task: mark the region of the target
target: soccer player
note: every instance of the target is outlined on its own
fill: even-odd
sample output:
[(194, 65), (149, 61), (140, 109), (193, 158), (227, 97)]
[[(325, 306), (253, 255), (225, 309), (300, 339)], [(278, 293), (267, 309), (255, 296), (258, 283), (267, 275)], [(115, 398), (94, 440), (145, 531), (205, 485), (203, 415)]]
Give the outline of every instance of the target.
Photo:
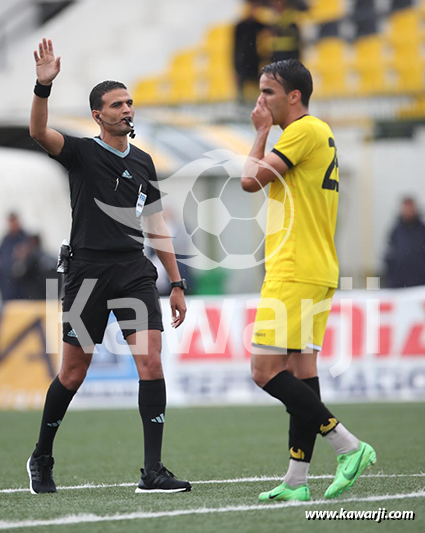
[[(138, 225), (120, 223), (101, 209), (101, 205), (113, 206), (117, 213), (127, 213), (129, 222), (139, 221), (142, 213), (147, 234), (157, 243), (156, 251), (171, 281), (170, 303), (172, 310), (174, 328), (184, 321), (186, 310), (184, 295), (185, 281), (181, 280), (169, 234), (162, 217), (159, 190), (150, 183), (156, 180), (155, 168), (149, 155), (128, 142), (134, 114), (133, 102), (125, 86), (121, 82), (105, 81), (95, 86), (89, 95), (93, 118), (100, 127), (100, 136), (93, 138), (80, 138), (64, 135), (48, 127), (48, 98), (53, 82), (60, 70), (60, 57), (55, 57), (51, 40), (43, 39), (35, 56), (37, 79), (30, 120), (30, 134), (50, 155), (69, 171), (72, 214), (71, 246), (72, 252), (69, 269), (65, 277), (64, 313), (70, 311), (74, 302), (81, 300), (80, 289), (85, 280), (97, 280), (81, 314), (83, 326), (63, 321), (63, 356), (59, 375), (53, 380), (47, 393), (38, 441), (27, 463), (31, 494), (56, 492), (52, 471), (54, 462), (52, 456), (53, 440), (73, 397), (83, 382), (91, 361), (94, 345), (102, 341), (109, 314), (108, 303), (116, 301), (114, 312), (132, 352), (140, 379), (138, 403), (144, 431), (144, 468), (136, 492), (173, 492), (190, 491), (191, 484), (179, 480), (160, 462), (166, 402), (166, 391), (161, 362), (161, 333), (163, 329), (159, 295), (156, 287), (157, 271), (143, 253), (143, 233)], [(119, 300), (127, 298), (137, 301), (147, 312), (138, 314), (136, 308), (123, 307)]]
[[(337, 455), (338, 466), (335, 478), (325, 493), (326, 498), (334, 498), (350, 488), (366, 467), (376, 463), (376, 454), (372, 447), (360, 441), (342, 425), (321, 401), (317, 367), (317, 355), (321, 348), (331, 302), (338, 280), (338, 262), (334, 241), (337, 213), (339, 182), (337, 154), (333, 133), (327, 124), (308, 113), (309, 100), (312, 93), (312, 79), (310, 73), (299, 60), (291, 59), (273, 63), (263, 68), (260, 80), (260, 95), (251, 116), (256, 130), (256, 138), (249, 156), (265, 162), (273, 169), (247, 162), (241, 179), (244, 191), (255, 192), (270, 183), (269, 199), (284, 203), (285, 212), (279, 228), (275, 227), (266, 238), (266, 272), (255, 322), (252, 343), (252, 376), (257, 385), (284, 404), (290, 416), (289, 445), (289, 467), (281, 485), (259, 495), (260, 501), (279, 500), (310, 500), (310, 492), (306, 481), (317, 433), (322, 435), (333, 447)], [(271, 125), (279, 125), (283, 131), (280, 138), (271, 153), (265, 155), (266, 143)], [(311, 300), (313, 305), (329, 303), (327, 309), (313, 315), (310, 323), (302, 306), (302, 300)], [(290, 221), (290, 202), (283, 183), (272, 169), (284, 178), (293, 200), (293, 225), (287, 240), (282, 247), (282, 241)], [(269, 202), (267, 225), (273, 226), (277, 212)], [(275, 329), (266, 329), (265, 321), (280, 322)], [(282, 312), (282, 304), (286, 307), (287, 321)]]

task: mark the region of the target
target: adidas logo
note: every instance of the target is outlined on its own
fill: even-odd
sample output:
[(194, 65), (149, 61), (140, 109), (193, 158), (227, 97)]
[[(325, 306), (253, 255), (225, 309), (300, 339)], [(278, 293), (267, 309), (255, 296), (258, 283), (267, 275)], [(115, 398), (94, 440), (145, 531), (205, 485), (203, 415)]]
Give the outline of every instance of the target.
[(62, 421), (61, 419), (56, 422), (48, 423), (47, 422), (47, 426), (54, 427), (59, 427)]
[(78, 337), (74, 329), (71, 329), (67, 334), (68, 337), (74, 338), (78, 338)]
[(128, 179), (134, 178), (133, 177), (128, 170), (124, 170), (121, 176)]
[(156, 423), (160, 423), (164, 424), (165, 422), (165, 418), (163, 413), (156, 417), (151, 419), (151, 422)]

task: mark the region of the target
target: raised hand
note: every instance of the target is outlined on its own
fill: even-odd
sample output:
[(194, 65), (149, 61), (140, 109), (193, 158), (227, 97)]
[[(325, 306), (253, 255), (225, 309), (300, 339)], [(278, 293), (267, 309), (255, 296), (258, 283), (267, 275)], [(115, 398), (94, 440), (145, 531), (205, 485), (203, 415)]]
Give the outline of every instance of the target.
[(34, 51), (34, 56), (36, 63), (36, 72), (39, 83), (43, 85), (50, 85), (60, 71), (60, 55), (56, 59), (54, 55), (52, 41), (44, 39), (39, 44), (39, 52)]
[(271, 113), (264, 99), (263, 95), (260, 95), (257, 100), (255, 108), (251, 114), (251, 118), (257, 131), (265, 130), (263, 131), (269, 131), (273, 123), (273, 118)]

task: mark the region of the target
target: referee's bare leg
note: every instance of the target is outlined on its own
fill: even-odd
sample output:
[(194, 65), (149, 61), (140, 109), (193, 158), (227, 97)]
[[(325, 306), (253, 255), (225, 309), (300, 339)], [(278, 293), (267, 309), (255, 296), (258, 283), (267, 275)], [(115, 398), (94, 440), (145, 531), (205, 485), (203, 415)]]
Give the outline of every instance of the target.
[(78, 346), (63, 342), (63, 356), (59, 376), (60, 383), (69, 390), (76, 392), (84, 381), (89, 367), (91, 363), (94, 348), (93, 346), (87, 347), (84, 349)]
[(162, 341), (161, 331), (157, 330), (136, 331), (127, 337), (127, 341), (132, 352), (139, 376), (139, 397), (138, 401), (140, 414), (143, 423), (144, 437), (144, 467), (146, 472), (156, 468), (161, 459), (162, 443), (166, 404), (166, 389), (161, 360)]
[(91, 362), (93, 350), (93, 346), (86, 349), (63, 342), (63, 356), (59, 375), (54, 379), (49, 388), (46, 396), (38, 441), (34, 450), (27, 463), (27, 469), (30, 479), (30, 489), (33, 494), (49, 492), (57, 492), (52, 473), (54, 462), (52, 456), (53, 442), (57, 432), (72, 399), (84, 380)]
[(162, 342), (161, 331), (157, 330), (149, 330), (145, 331), (139, 331), (130, 335), (126, 338), (134, 358), (140, 380), (154, 380), (163, 379), (163, 374), (161, 358)]
[(136, 492), (174, 492), (191, 491), (190, 482), (177, 480), (174, 475), (164, 467), (161, 461), (162, 441), (165, 420), (166, 398), (166, 389), (161, 360), (161, 351), (162, 347), (161, 330), (148, 330), (146, 331), (139, 331), (128, 336), (127, 340), (133, 355), (139, 375), (139, 409), (143, 424), (144, 436), (144, 469), (141, 469), (141, 477)]
[(60, 370), (58, 375), (52, 383), (47, 393), (40, 432), (39, 438), (34, 456), (52, 454), (53, 442), (57, 431), (64, 417), (70, 403), (72, 399), (84, 381), (91, 362), (94, 346), (84, 348), (64, 342), (62, 360)]

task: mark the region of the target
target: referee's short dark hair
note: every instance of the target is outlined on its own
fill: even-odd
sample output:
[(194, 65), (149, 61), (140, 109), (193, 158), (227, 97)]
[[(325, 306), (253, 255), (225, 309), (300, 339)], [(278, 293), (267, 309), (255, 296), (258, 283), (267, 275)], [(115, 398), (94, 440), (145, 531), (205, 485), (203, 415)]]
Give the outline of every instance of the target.
[(98, 84), (91, 90), (89, 98), (90, 106), (91, 110), (101, 110), (103, 106), (103, 102), (102, 98), (104, 94), (116, 89), (128, 89), (123, 83), (117, 81), (107, 80)]
[(267, 65), (261, 70), (261, 74), (274, 77), (284, 88), (286, 93), (296, 90), (300, 90), (302, 104), (307, 108), (313, 89), (313, 83), (310, 71), (299, 61), (295, 59), (287, 59), (289, 60), (278, 61)]

